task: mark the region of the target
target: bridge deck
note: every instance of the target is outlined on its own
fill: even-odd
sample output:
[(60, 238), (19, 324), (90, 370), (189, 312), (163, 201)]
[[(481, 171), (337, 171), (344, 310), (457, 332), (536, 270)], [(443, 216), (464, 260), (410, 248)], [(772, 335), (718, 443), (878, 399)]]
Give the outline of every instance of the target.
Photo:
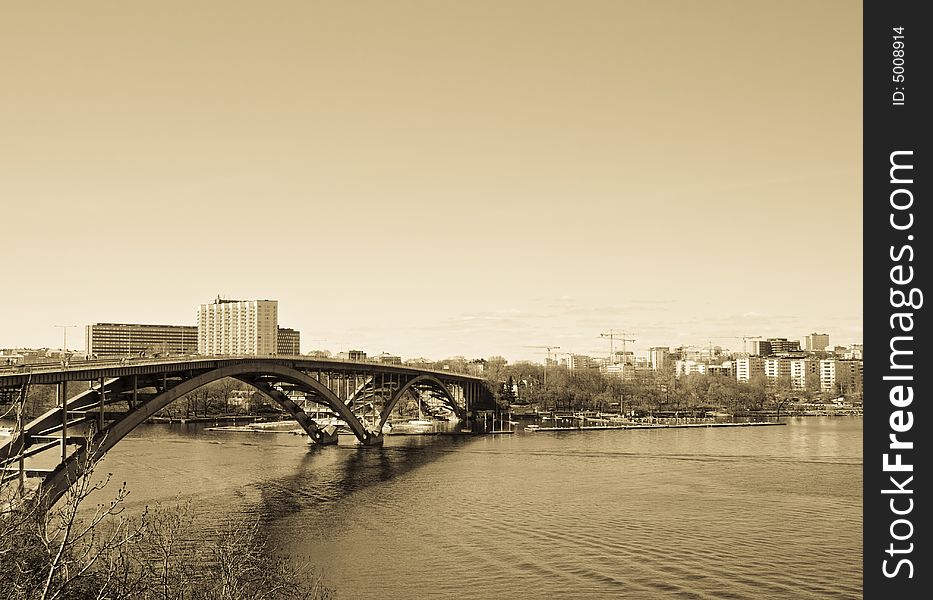
[(483, 383), (483, 378), (466, 374), (373, 362), (350, 361), (335, 359), (314, 359), (299, 356), (289, 357), (227, 356), (217, 357), (192, 356), (156, 359), (94, 360), (77, 362), (67, 365), (29, 365), (0, 367), (0, 388), (17, 387), (27, 383), (34, 384), (51, 384), (66, 381), (91, 381), (136, 375), (151, 375), (165, 373), (176, 373), (187, 370), (212, 369), (249, 362), (257, 362), (265, 364), (277, 364), (302, 370), (338, 373), (377, 373), (411, 375), (430, 374), (444, 381)]

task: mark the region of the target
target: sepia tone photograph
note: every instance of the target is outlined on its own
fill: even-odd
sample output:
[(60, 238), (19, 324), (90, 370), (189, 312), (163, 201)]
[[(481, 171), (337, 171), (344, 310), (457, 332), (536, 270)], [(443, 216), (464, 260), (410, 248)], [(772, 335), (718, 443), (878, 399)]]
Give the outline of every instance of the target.
[(513, 599), (536, 598), (856, 599), (863, 595), (862, 3), (857, 1), (629, 0), (312, 0), (34, 3), (0, 0), (0, 212), (3, 258), (0, 322), (0, 597), (15, 599)]

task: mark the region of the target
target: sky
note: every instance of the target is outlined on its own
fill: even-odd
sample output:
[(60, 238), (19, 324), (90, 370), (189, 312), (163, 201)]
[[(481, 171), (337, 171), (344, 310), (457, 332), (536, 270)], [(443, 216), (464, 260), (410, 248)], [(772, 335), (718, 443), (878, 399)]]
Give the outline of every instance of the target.
[(218, 297), (279, 300), (279, 324), (301, 330), (303, 350), (355, 348), (410, 357), (485, 356), (543, 360), (545, 344), (585, 355), (609, 352), (603, 331), (629, 331), (628, 350), (687, 344), (740, 348), (742, 336), (801, 338), (812, 331), (829, 333), (835, 345), (862, 341), (861, 3), (850, 1), (423, 0), (68, 2), (29, 3), (0, 0), (0, 234), (4, 264), (0, 277), (0, 347), (61, 347), (65, 324), (70, 348), (83, 348), (83, 326), (95, 322), (194, 324), (197, 306)]

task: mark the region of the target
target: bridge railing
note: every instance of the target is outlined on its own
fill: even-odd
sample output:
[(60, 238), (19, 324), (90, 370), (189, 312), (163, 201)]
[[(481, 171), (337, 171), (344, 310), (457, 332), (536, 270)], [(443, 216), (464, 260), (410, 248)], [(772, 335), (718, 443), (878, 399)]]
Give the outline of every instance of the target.
[(363, 361), (338, 358), (320, 358), (303, 355), (283, 355), (267, 356), (245, 355), (178, 355), (176, 356), (150, 357), (132, 357), (62, 360), (6, 365), (0, 364), (0, 375), (12, 375), (55, 372), (73, 369), (152, 365), (182, 362), (237, 360), (251, 359), (256, 360), (297, 360), (350, 365), (370, 365), (410, 369), (442, 376), (459, 375), (479, 379), (483, 376), (457, 370), (441, 370), (403, 364), (386, 363), (376, 360), (364, 359)]

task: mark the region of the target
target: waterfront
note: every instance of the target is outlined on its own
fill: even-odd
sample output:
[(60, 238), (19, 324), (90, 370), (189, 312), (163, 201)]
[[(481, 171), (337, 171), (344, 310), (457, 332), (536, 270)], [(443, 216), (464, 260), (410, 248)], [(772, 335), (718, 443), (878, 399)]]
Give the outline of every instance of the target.
[(391, 437), (383, 448), (330, 447), (309, 449), (303, 437), (202, 431), (198, 425), (149, 425), (138, 428), (107, 457), (100, 468), (131, 489), (130, 509), (178, 498), (195, 500), (194, 538), (209, 539), (222, 519), (260, 519), (280, 551), (303, 557), (320, 567), (341, 598), (523, 598), (545, 594), (565, 598), (858, 598), (861, 593), (861, 418), (800, 418), (788, 420), (788, 427), (603, 431), (480, 437)]

